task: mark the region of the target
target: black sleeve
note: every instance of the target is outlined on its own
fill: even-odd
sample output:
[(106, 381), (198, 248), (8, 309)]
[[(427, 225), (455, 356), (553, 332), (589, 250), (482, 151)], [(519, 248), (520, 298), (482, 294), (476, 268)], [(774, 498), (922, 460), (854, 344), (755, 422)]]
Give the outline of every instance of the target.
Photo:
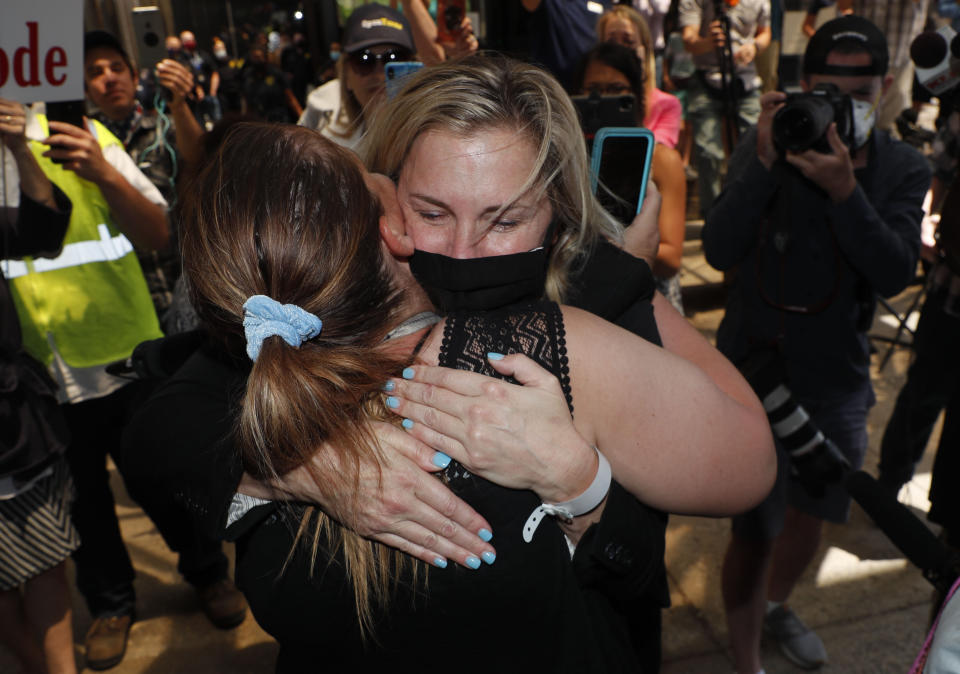
[(585, 310), (628, 330), (654, 344), (661, 345), (659, 333), (656, 327), (651, 301), (655, 291), (655, 284), (651, 269), (646, 262), (625, 252), (618, 247), (604, 240), (592, 250), (584, 265), (571, 279), (571, 285), (566, 304)]
[(665, 549), (666, 514), (643, 504), (613, 480), (601, 520), (583, 534), (573, 557), (574, 571), (581, 585), (604, 594), (628, 613), (641, 597), (652, 598), (663, 606), (669, 604), (663, 560)]
[(245, 374), (210, 354), (203, 348), (190, 357), (174, 375), (160, 385), (137, 411), (125, 430), (123, 438), (123, 473), (150, 479), (167, 487), (176, 500), (196, 515), (205, 533), (215, 539), (222, 536), (230, 503), (242, 477), (243, 469), (233, 441), (237, 402), (244, 386)]
[(53, 191), (56, 206), (55, 210), (35, 201), (21, 191), (19, 207), (16, 211), (16, 220), (10, 223), (6, 218), (0, 218), (0, 227), (3, 231), (3, 257), (15, 259), (27, 256), (55, 256), (61, 248), (69, 223), (72, 207), (71, 200), (54, 184)]

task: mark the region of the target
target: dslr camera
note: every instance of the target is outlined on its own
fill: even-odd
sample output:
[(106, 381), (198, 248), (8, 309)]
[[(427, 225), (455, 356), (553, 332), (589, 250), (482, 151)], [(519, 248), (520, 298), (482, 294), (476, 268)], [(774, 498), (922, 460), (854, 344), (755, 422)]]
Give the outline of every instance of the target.
[(849, 95), (839, 93), (835, 85), (828, 83), (822, 83), (815, 86), (810, 92), (788, 95), (785, 104), (775, 115), (772, 128), (774, 143), (782, 154), (788, 151), (799, 153), (809, 149), (826, 154), (832, 153), (826, 134), (831, 123), (836, 122), (838, 135), (843, 143), (849, 147), (853, 145), (854, 130), (852, 101)]

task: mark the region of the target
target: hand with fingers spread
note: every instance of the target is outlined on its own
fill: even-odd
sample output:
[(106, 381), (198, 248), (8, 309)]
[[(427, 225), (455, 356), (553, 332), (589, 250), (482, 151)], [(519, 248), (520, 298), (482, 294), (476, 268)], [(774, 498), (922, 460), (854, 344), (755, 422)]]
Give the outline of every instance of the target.
[(394, 380), (388, 407), (405, 418), (404, 425), (412, 435), (460, 462), (473, 472), (502, 486), (533, 490), (546, 503), (566, 502), (584, 492), (597, 472), (596, 452), (575, 429), (560, 384), (554, 376), (524, 355), (517, 354), (504, 357), (492, 353), (489, 362), (501, 374), (513, 376), (521, 386), (475, 373), (419, 364), (406, 369), (403, 379)]
[(490, 524), (430, 473), (442, 469), (433, 459), (435, 452), (394, 425), (373, 421), (372, 425), (382, 450), (380, 464), (362, 459), (356, 469), (339, 463), (336, 452), (322, 449), (315, 454), (311, 463), (289, 472), (265, 490), (256, 483), (246, 479), (241, 486), (241, 492), (254, 496), (318, 504), (327, 514), (361, 535), (402, 551), (435, 566), (446, 567), (448, 558), (468, 568), (477, 568), (481, 559), (489, 563), (496, 557), (495, 549), (488, 542), (492, 536)]
[(834, 203), (841, 203), (851, 196), (857, 185), (853, 164), (849, 150), (839, 137), (835, 123), (831, 123), (826, 136), (832, 150), (830, 154), (810, 150), (800, 153), (788, 152), (786, 158), (788, 162), (799, 169), (803, 175), (823, 189)]

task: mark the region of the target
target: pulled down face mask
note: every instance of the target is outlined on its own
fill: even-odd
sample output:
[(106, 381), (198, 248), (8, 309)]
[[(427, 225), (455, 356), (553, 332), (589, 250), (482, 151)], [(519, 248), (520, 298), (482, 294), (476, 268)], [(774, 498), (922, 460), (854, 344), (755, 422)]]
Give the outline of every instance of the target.
[[(504, 255), (479, 258), (459, 259), (440, 254), (417, 250), (409, 260), (411, 272), (438, 309), (444, 312), (463, 310), (492, 310), (526, 300), (541, 298), (544, 293), (549, 262), (549, 251), (545, 245), (530, 251)], [(552, 242), (555, 225), (550, 224), (544, 242)]]

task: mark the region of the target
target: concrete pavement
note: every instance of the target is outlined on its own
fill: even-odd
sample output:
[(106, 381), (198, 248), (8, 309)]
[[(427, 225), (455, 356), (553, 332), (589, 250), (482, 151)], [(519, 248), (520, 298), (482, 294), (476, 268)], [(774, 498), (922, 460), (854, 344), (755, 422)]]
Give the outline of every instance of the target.
[[(831, 662), (822, 671), (878, 674), (907, 672), (924, 638), (930, 602), (931, 587), (855, 504), (850, 524), (827, 527), (819, 555), (790, 600), (799, 615), (824, 638)], [(225, 632), (213, 628), (199, 611), (192, 590), (178, 578), (173, 557), (150, 522), (129, 499), (114, 474), (120, 520), (129, 549), (136, 565), (139, 621), (132, 627), (126, 659), (110, 671), (114, 674), (194, 674), (220, 672), (259, 674), (272, 672), (277, 647), (249, 615), (240, 627)], [(725, 674), (733, 670), (726, 652), (726, 629), (719, 589), (720, 566), (728, 535), (728, 521), (673, 516), (668, 530), (666, 555), (673, 606), (665, 612), (663, 674)], [(693, 225), (685, 251), (681, 280), (685, 290), (688, 314), (695, 326), (711, 339), (721, 316), (719, 275), (704, 262)], [(908, 365), (908, 350), (898, 347), (882, 372), (877, 370), (878, 357), (874, 357), (873, 377), (878, 400), (870, 415), (870, 447), (865, 467), (874, 474), (879, 440)], [(912, 483), (900, 495), (919, 514), (925, 512), (932, 456), (925, 456)], [(74, 623), (78, 662), (83, 663), (81, 643), (91, 621), (79, 596), (74, 596)], [(768, 674), (800, 672), (769, 644), (764, 649), (764, 664)], [(19, 674), (9, 654), (0, 649), (0, 673)], [(894, 300), (895, 307), (905, 307), (916, 289), (912, 288)], [(875, 331), (893, 334), (882, 315), (876, 320)], [(877, 342), (882, 354), (887, 346)]]

